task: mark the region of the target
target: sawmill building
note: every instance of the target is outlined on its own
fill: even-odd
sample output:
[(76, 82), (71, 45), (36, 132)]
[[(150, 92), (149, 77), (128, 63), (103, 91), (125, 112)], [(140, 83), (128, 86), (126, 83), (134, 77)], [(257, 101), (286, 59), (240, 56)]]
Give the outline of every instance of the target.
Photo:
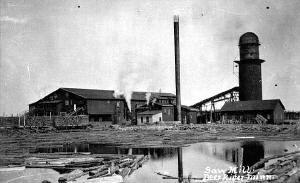
[[(43, 98), (29, 105), (29, 110), (31, 115), (40, 116), (68, 115), (74, 113), (79, 114), (88, 115), (90, 121), (107, 122), (119, 123), (123, 121), (128, 121), (134, 119), (135, 113), (136, 108), (147, 103), (146, 96), (147, 92), (133, 92), (131, 98), (131, 109), (129, 110), (128, 106), (125, 100), (124, 96), (115, 96), (113, 90), (80, 89), (76, 88), (60, 88), (55, 91), (51, 93)], [(175, 95), (170, 93), (159, 93), (151, 92), (151, 97), (163, 103), (173, 103), (175, 99)]]

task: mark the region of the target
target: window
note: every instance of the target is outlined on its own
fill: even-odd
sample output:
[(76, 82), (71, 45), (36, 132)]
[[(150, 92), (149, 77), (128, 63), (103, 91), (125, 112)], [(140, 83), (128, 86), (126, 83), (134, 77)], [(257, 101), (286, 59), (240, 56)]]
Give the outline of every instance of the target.
[(68, 106), (69, 104), (69, 100), (65, 100), (65, 105)]
[(168, 115), (172, 114), (171, 113), (171, 109), (168, 109)]
[(143, 117), (141, 117), (141, 123), (143, 123)]
[(147, 124), (149, 121), (149, 117), (147, 115), (146, 120)]
[(163, 118), (159, 117), (159, 121), (163, 120), (161, 119)]

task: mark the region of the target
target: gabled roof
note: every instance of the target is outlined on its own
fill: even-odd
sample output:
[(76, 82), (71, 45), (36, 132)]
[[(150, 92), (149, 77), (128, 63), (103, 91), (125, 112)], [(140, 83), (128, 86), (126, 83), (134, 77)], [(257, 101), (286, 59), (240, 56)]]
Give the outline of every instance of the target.
[(138, 115), (153, 115), (158, 114), (163, 112), (160, 110), (148, 110), (143, 112), (138, 113)]
[(272, 100), (260, 100), (242, 101), (230, 102), (226, 102), (221, 109), (221, 112), (240, 111), (257, 111), (270, 110), (274, 110), (277, 104), (280, 104), (282, 107), (284, 111), (285, 109), (285, 108), (281, 101), (278, 99), (274, 99)]
[[(89, 89), (70, 88), (59, 88), (61, 89), (70, 92), (74, 94), (82, 97), (86, 99), (124, 99), (123, 95), (114, 97), (114, 91), (112, 90), (107, 90)], [(133, 91), (131, 100), (146, 100), (146, 95), (148, 92), (134, 92)], [(150, 92), (152, 96), (164, 96), (175, 97), (175, 95), (170, 93), (162, 93)]]
[(59, 88), (61, 89), (68, 92), (72, 93), (86, 99), (121, 99), (121, 97), (114, 97), (114, 91), (112, 90), (106, 90), (88, 89), (70, 88)]
[[(120, 100), (124, 100), (124, 96), (122, 95), (118, 96), (114, 96), (114, 90), (105, 90), (91, 89), (71, 88), (60, 88), (56, 90), (47, 95), (41, 99), (40, 99), (37, 101), (30, 104), (29, 105), (35, 104), (36, 103), (42, 101), (48, 96), (59, 90), (63, 90), (67, 92), (73, 93), (73, 94), (81, 97), (85, 99), (98, 100), (104, 99), (105, 100), (111, 100), (115, 99)], [(174, 94), (170, 93), (147, 92), (134, 92), (133, 91), (131, 100), (147, 101), (146, 100), (146, 95), (147, 93), (151, 93), (151, 96), (173, 97), (177, 97)]]

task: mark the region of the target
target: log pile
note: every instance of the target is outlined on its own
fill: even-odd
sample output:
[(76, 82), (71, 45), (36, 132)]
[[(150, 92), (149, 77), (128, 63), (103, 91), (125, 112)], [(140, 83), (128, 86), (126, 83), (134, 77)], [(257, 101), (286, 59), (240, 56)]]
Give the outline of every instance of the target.
[(61, 183), (73, 181), (86, 175), (86, 182), (90, 179), (94, 179), (102, 177), (108, 177), (117, 175), (123, 179), (124, 179), (131, 174), (140, 167), (148, 160), (149, 156), (139, 155), (102, 155), (104, 154), (83, 155), (74, 157), (67, 154), (44, 154), (44, 157), (30, 157), (25, 160), (25, 164), (26, 168), (50, 168), (58, 171), (64, 172), (68, 172), (59, 178), (58, 182)]
[(288, 153), (281, 155), (276, 155), (269, 157), (263, 159), (253, 165), (245, 172), (239, 172), (232, 174), (228, 171), (227, 173), (228, 177), (238, 177), (244, 181), (242, 182), (253, 183), (293, 183), (300, 182), (300, 151), (296, 151)]
[[(250, 168), (251, 172), (250, 174), (253, 175), (257, 175), (260, 177), (264, 177), (266, 178), (268, 174), (270, 178), (270, 180), (256, 180), (250, 181), (248, 182), (254, 183), (258, 182), (279, 183), (291, 183), (300, 182), (300, 151), (297, 151), (293, 152), (287, 153), (283, 155), (277, 155), (265, 158), (255, 164)], [(268, 164), (266, 163), (270, 161), (272, 161), (273, 162)], [(262, 168), (257, 168), (263, 166), (261, 165), (266, 165)]]

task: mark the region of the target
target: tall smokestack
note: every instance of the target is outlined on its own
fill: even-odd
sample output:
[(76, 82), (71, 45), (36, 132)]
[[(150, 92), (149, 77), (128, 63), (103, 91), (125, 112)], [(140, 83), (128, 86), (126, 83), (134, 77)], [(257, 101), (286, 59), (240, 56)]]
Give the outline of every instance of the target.
[(179, 17), (180, 16), (176, 15), (174, 17), (174, 36), (175, 54), (175, 75), (176, 93), (176, 100), (177, 116), (176, 120), (179, 121), (181, 121), (181, 102), (180, 85), (180, 54), (179, 37)]

